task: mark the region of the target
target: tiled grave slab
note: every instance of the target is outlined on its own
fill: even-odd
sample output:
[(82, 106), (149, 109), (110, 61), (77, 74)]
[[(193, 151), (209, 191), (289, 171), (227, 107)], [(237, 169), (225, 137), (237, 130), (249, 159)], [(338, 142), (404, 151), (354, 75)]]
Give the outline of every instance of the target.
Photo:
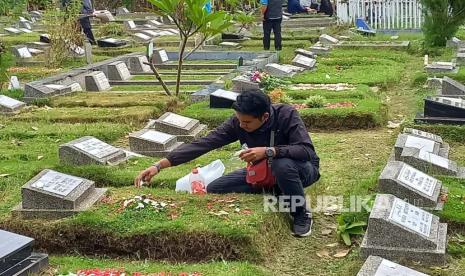
[(447, 225), (439, 222), (439, 218), (392, 195), (382, 194), (377, 194), (373, 208), (370, 214), (367, 230), (361, 245), (361, 254), (364, 259), (371, 255), (375, 255), (395, 261), (400, 260), (407, 260), (420, 262), (426, 265), (441, 265), (445, 263), (446, 259)]
[(378, 185), (378, 190), (382, 193), (387, 194), (391, 194), (416, 206), (426, 209), (439, 210), (443, 209), (444, 204), (440, 196), (447, 193), (447, 189), (443, 187), (441, 182), (435, 178), (430, 176), (415, 168), (402, 162), (393, 161), (387, 163), (379, 178)]
[(210, 95), (210, 108), (231, 108), (233, 104), (236, 100), (239, 93), (234, 92), (221, 89), (218, 89)]
[(111, 87), (107, 78), (103, 72), (99, 71), (95, 71), (85, 76), (85, 80), (86, 88), (87, 91), (94, 91), (96, 92), (109, 90)]
[(22, 108), (26, 106), (26, 104), (25, 103), (9, 97), (4, 95), (0, 95), (0, 114), (10, 114), (19, 112)]
[(148, 156), (157, 157), (164, 157), (170, 152), (175, 149), (183, 143), (177, 141), (177, 137), (173, 135), (165, 133), (150, 129), (145, 129), (129, 134), (129, 143), (131, 151), (144, 155)]
[(117, 164), (126, 160), (126, 156), (123, 150), (114, 147), (102, 141), (90, 136), (86, 136), (59, 146), (59, 152), (60, 162), (67, 164), (80, 165), (99, 164), (103, 165), (112, 164)]
[(171, 112), (167, 112), (159, 118), (155, 120), (151, 120), (146, 127), (147, 128), (156, 130), (162, 132), (177, 136), (178, 141), (187, 143), (192, 141), (200, 137), (205, 131), (208, 126), (201, 124), (198, 120), (179, 115)]
[(409, 268), (398, 264), (383, 258), (376, 256), (369, 256), (365, 262), (361, 269), (357, 274), (357, 276), (428, 276), (428, 275)]

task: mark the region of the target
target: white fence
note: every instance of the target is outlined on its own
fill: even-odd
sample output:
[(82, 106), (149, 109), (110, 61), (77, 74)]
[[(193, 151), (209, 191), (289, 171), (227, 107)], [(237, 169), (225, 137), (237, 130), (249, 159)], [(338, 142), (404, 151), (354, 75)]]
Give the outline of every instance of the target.
[(350, 23), (354, 24), (357, 18), (362, 18), (374, 29), (420, 29), (423, 21), (422, 7), (421, 7), (420, 0), (336, 0), (336, 11), (339, 23)]

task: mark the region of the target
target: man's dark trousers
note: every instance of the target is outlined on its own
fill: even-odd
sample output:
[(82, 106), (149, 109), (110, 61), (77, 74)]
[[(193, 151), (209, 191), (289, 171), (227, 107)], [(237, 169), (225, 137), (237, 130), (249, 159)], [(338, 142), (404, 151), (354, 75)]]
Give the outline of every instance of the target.
[(96, 42), (92, 31), (90, 19), (87, 15), (86, 17), (81, 18), (80, 17), (79, 22), (84, 33), (91, 44), (95, 46)]
[[(320, 175), (318, 169), (311, 163), (307, 161), (299, 161), (287, 158), (281, 158), (277, 159), (273, 159), (272, 170), (277, 179), (277, 183), (274, 190), (268, 191), (263, 191), (263, 189), (254, 189), (251, 185), (246, 182), (246, 169), (240, 169), (221, 177), (207, 185), (207, 193), (250, 193), (259, 194), (265, 192), (270, 192), (280, 195), (291, 196), (297, 196), (299, 199), (295, 201), (302, 204), (296, 204), (296, 205), (305, 206), (305, 202), (301, 202), (300, 199), (304, 200), (305, 198), (304, 188), (309, 186), (318, 180)], [(305, 207), (297, 207), (295, 212), (305, 211)], [(293, 206), (290, 206), (292, 211)]]
[(270, 40), (271, 32), (273, 29), (274, 37), (274, 42), (275, 50), (282, 50), (281, 26), (282, 18), (278, 18), (280, 19), (265, 19), (263, 22), (263, 30), (264, 34), (263, 41), (263, 45), (265, 50), (269, 50), (270, 48)]

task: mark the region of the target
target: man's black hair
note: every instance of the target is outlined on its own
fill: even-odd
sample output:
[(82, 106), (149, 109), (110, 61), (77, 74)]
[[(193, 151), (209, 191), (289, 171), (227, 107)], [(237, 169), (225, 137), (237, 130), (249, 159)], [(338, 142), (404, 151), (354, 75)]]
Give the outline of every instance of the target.
[(232, 108), (236, 111), (243, 114), (250, 115), (256, 118), (262, 117), (265, 112), (270, 112), (271, 101), (269, 97), (264, 93), (260, 91), (245, 91), (240, 94), (237, 98), (235, 103), (233, 104)]

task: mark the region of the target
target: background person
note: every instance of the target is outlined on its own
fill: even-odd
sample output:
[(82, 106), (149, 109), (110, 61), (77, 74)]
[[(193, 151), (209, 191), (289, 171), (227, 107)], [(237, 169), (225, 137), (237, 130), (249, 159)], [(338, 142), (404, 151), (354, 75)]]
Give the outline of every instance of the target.
[(270, 42), (271, 32), (273, 29), (274, 37), (274, 44), (275, 50), (279, 51), (282, 50), (281, 24), (282, 22), (282, 0), (260, 0), (261, 4), (261, 17), (263, 24), (263, 33), (264, 31), (263, 40), (263, 44), (264, 50), (270, 50)]

